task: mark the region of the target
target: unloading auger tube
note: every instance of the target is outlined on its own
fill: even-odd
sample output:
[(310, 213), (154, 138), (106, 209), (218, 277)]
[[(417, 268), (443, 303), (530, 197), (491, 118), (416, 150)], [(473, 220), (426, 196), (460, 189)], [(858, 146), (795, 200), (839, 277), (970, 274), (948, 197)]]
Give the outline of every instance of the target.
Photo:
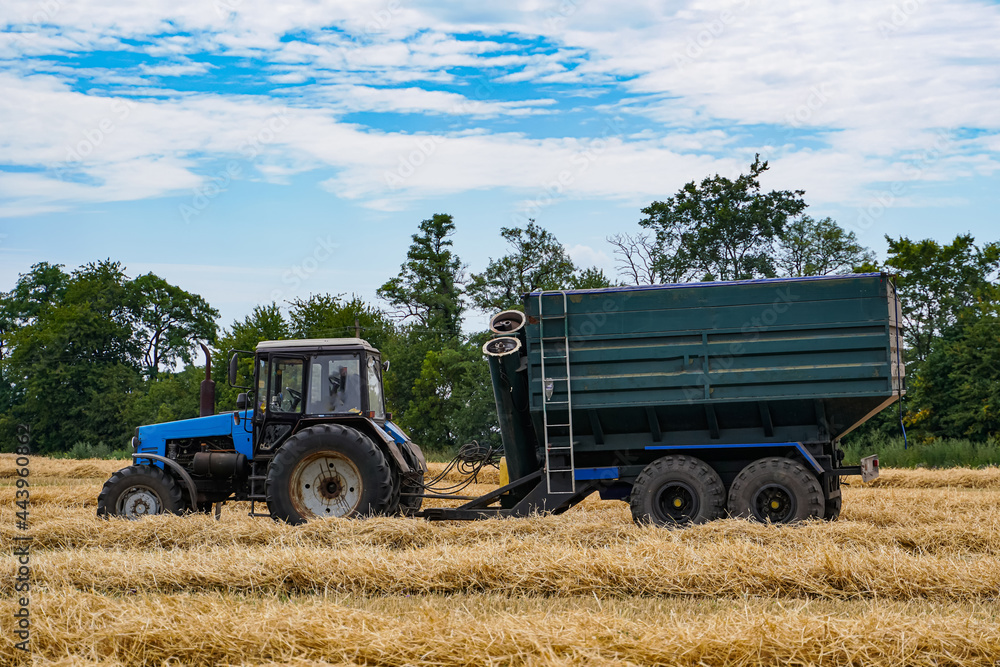
[[(539, 470), (538, 445), (529, 410), (527, 366), (523, 345), (518, 338), (506, 336), (492, 339), (483, 345), (483, 353), (488, 360), (493, 386), (502, 441), (510, 480), (519, 479)], [(523, 329), (523, 313), (515, 313), (522, 318), (518, 329)], [(513, 311), (507, 311), (493, 318), (494, 322), (500, 317)]]
[(507, 310), (492, 316), (489, 327), (496, 336), (516, 336), (523, 344), (524, 328), (526, 323), (524, 313), (516, 310)]

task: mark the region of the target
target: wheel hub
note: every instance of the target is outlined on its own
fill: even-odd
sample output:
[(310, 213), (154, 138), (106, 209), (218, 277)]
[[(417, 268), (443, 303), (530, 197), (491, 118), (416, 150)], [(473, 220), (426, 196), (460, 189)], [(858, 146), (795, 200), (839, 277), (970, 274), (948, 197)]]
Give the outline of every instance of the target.
[(159, 514), (163, 510), (159, 498), (153, 490), (142, 486), (134, 486), (123, 492), (119, 498), (117, 510), (117, 514), (132, 520), (140, 519), (145, 516)]
[(662, 519), (670, 523), (689, 523), (698, 512), (698, 498), (696, 492), (683, 482), (670, 482), (662, 487), (659, 492), (654, 507)]
[(290, 481), (290, 494), (292, 502), (299, 514), (306, 518), (341, 517), (347, 516), (356, 510), (360, 502), (362, 487), (361, 475), (356, 466), (348, 459), (339, 454), (331, 452), (320, 452), (302, 460), (296, 468)]
[(778, 484), (768, 484), (758, 490), (754, 497), (753, 506), (760, 521), (775, 523), (785, 523), (795, 514), (796, 506), (794, 495), (785, 486)]

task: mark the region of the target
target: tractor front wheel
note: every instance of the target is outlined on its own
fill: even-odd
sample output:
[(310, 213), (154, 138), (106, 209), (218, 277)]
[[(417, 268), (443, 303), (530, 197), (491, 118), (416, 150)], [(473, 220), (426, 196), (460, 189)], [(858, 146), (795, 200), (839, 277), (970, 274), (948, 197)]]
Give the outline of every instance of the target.
[(117, 516), (133, 520), (139, 519), (145, 516), (168, 513), (179, 514), (186, 508), (181, 491), (175, 480), (158, 467), (146, 465), (134, 465), (115, 472), (104, 485), (98, 497), (97, 514), (103, 517)]
[(339, 424), (322, 424), (305, 429), (294, 435), (283, 444), (269, 466), (266, 483), (268, 508), (272, 517), (295, 525), (318, 518), (368, 516), (385, 511), (391, 502), (393, 487), (390, 468), (383, 454), (368, 437), (354, 429)]

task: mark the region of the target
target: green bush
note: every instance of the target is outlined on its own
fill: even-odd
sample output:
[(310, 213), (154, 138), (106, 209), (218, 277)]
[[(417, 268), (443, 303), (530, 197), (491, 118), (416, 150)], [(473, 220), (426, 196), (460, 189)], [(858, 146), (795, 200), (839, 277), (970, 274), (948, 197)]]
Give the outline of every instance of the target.
[(131, 459), (131, 452), (126, 449), (122, 449), (112, 450), (107, 444), (102, 442), (95, 444), (81, 441), (74, 444), (68, 451), (50, 454), (53, 458), (72, 459), (101, 459), (105, 460), (116, 459)]

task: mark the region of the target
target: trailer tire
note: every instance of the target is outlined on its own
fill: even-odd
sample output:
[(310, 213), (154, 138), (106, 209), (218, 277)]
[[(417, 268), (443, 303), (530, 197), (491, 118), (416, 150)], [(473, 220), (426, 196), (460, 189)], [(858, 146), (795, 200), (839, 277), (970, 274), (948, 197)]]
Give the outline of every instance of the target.
[(633, 518), (636, 523), (650, 523), (663, 526), (678, 526), (704, 523), (721, 517), (724, 513), (726, 497), (725, 488), (718, 473), (703, 461), (694, 457), (679, 455), (662, 457), (648, 464), (636, 479), (631, 492), (629, 502)]
[(825, 498), (818, 479), (798, 461), (783, 457), (767, 457), (750, 463), (736, 476), (729, 490), (728, 510), (731, 516), (750, 519), (766, 523), (793, 523), (813, 518), (823, 518), (825, 511)]
[(172, 477), (158, 467), (149, 465), (132, 465), (116, 472), (106, 481), (98, 497), (97, 514), (100, 517), (118, 516), (134, 520), (147, 516), (166, 513), (179, 514), (186, 509), (180, 487)]
[(384, 512), (391, 502), (393, 487), (390, 468), (383, 454), (367, 436), (356, 430), (340, 424), (321, 424), (304, 429), (287, 439), (278, 451), (268, 469), (266, 483), (267, 505), (272, 518), (294, 524), (300, 524), (312, 519), (330, 517), (362, 517)]

